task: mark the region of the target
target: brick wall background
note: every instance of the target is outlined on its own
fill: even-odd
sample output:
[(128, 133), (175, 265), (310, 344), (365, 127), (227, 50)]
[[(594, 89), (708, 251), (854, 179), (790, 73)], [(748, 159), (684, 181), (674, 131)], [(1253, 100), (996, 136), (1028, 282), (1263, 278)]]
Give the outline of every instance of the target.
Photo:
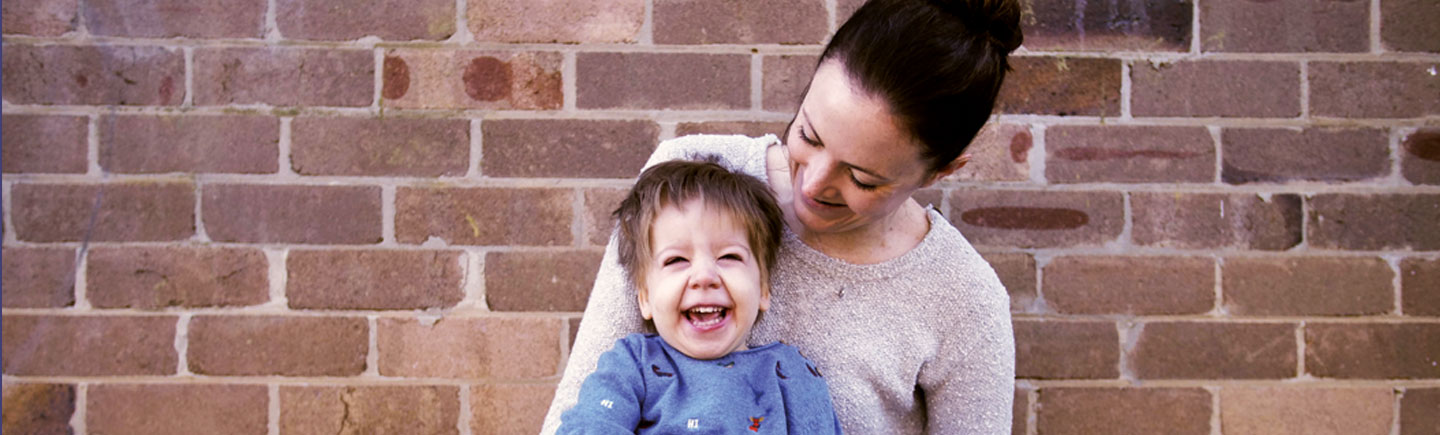
[[(789, 119), (824, 41), (860, 0), (560, 0), (536, 2), (490, 0), (8, 0), (3, 3), (3, 330), (5, 433), (521, 433), (534, 431), (553, 392), (608, 233), (605, 217), (658, 140), (693, 133), (778, 133)], [(1317, 434), (1440, 434), (1440, 76), (1440, 4), (1432, 0), (1027, 0), (1026, 38), (993, 123), (973, 148), (974, 164), (918, 198), (936, 205), (990, 259), (1011, 292), (1018, 351), (1014, 433)]]

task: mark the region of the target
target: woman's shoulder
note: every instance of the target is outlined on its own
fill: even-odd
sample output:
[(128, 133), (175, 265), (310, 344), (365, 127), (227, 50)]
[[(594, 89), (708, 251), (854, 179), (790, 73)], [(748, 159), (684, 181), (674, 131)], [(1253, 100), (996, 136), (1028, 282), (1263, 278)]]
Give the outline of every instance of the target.
[(922, 276), (936, 284), (937, 288), (963, 296), (960, 300), (978, 304), (1002, 306), (1008, 311), (1008, 293), (990, 264), (968, 240), (938, 211), (928, 208), (927, 213), (930, 220), (930, 229), (924, 241), (917, 247), (918, 261), (923, 265)]
[(662, 162), (683, 159), (692, 159), (705, 155), (712, 155), (718, 157), (722, 165), (753, 174), (751, 168), (758, 163), (763, 169), (764, 152), (770, 145), (780, 143), (774, 135), (767, 135), (756, 138), (740, 135), (688, 135), (667, 140), (660, 143), (645, 165), (646, 168)]

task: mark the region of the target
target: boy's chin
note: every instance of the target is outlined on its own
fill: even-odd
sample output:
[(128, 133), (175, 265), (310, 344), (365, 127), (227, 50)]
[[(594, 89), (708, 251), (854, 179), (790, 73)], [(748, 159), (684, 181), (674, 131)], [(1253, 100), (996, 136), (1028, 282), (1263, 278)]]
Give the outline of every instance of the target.
[(734, 344), (713, 342), (706, 342), (704, 343), (686, 343), (679, 346), (672, 346), (688, 357), (699, 360), (711, 360), (723, 357), (738, 349)]

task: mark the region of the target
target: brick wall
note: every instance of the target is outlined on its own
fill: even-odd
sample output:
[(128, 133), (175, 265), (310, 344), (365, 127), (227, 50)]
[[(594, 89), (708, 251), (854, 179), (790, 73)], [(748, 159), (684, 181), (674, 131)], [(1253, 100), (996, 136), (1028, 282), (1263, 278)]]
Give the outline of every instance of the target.
[[(784, 128), (824, 40), (860, 0), (709, 1), (651, 0), (434, 0), (367, 2), (332, 0), (9, 0), (4, 2), (3, 283), (4, 432), (11, 433), (524, 433), (537, 428), (563, 365), (609, 230), (603, 219), (659, 139), (700, 132), (763, 134)], [(1440, 5), (1432, 0), (1179, 0), (1109, 1), (1028, 0), (1025, 38), (994, 122), (973, 148), (974, 164), (917, 198), (938, 206), (990, 259), (1011, 292), (1018, 352), (1014, 433), (1319, 434), (1433, 434), (1440, 430), (1440, 60)]]

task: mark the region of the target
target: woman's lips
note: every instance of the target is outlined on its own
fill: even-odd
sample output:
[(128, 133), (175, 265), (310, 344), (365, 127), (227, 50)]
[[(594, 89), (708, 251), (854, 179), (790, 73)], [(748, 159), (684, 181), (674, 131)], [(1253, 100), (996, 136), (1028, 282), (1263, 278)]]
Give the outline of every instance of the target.
[(800, 199), (802, 204), (816, 214), (824, 216), (837, 215), (843, 212), (845, 206), (842, 204), (834, 204), (820, 201), (802, 193), (797, 195)]

